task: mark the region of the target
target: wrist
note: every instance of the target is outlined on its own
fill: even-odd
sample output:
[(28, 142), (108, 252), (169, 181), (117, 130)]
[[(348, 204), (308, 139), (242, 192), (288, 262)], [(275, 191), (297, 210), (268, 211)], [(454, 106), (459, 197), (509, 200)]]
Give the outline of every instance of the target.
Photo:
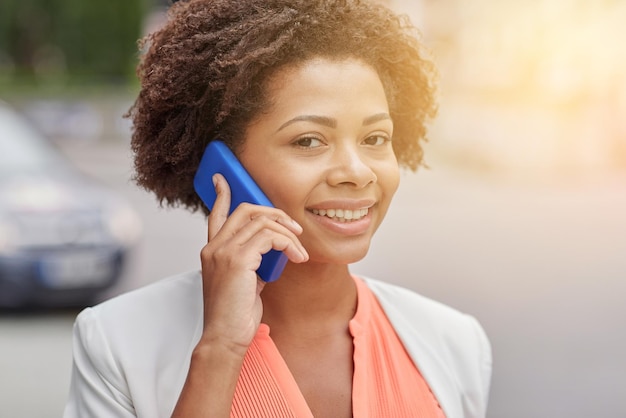
[(235, 364), (243, 362), (248, 346), (231, 340), (231, 339), (216, 335), (210, 335), (206, 331), (195, 347), (192, 353), (192, 358), (196, 358), (201, 361), (206, 361), (212, 358), (218, 358), (222, 361)]
[(190, 366), (186, 381), (174, 411), (172, 417), (228, 417), (231, 411), (232, 401), (244, 358), (246, 352), (242, 354), (222, 342), (217, 342), (204, 336), (193, 349)]

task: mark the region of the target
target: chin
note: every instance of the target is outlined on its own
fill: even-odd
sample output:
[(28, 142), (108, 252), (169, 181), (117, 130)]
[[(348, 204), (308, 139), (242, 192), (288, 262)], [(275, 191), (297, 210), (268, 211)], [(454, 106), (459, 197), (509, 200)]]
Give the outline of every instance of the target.
[(367, 254), (369, 249), (369, 245), (365, 248), (335, 249), (331, 249), (330, 251), (322, 253), (310, 253), (310, 260), (317, 263), (334, 264), (352, 264), (362, 260)]

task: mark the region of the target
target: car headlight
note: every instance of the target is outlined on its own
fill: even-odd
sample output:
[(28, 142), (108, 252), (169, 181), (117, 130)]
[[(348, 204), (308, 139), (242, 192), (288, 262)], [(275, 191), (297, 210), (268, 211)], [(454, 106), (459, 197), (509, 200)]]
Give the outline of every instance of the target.
[(125, 246), (131, 246), (140, 238), (142, 231), (142, 223), (141, 219), (135, 210), (131, 207), (125, 204), (117, 204), (107, 209), (104, 213), (104, 224), (112, 237), (121, 244)]

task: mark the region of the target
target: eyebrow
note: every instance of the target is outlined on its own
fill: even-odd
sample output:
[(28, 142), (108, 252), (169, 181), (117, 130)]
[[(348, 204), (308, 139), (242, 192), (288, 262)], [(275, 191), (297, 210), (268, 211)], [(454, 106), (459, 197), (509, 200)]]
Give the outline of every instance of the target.
[[(317, 115), (301, 115), (293, 118), (283, 124), (279, 127), (277, 131), (279, 131), (292, 124), (301, 121), (309, 121), (326, 126), (332, 128), (337, 128), (337, 120), (329, 117)], [(388, 113), (383, 112), (364, 118), (363, 123), (364, 126), (372, 124), (382, 120), (390, 120), (391, 118)]]
[(279, 131), (288, 126), (296, 122), (303, 121), (309, 121), (326, 126), (332, 128), (336, 128), (337, 122), (335, 119), (328, 117), (316, 115), (300, 115), (291, 119), (280, 126)]
[(370, 125), (377, 122), (384, 120), (391, 120), (390, 114), (383, 112), (377, 114), (367, 117), (363, 120), (363, 125)]

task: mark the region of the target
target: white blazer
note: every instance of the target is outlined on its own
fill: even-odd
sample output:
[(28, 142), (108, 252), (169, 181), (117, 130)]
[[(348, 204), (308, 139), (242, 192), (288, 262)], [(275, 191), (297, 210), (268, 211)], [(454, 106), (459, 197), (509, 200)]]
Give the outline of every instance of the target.
[[(104, 302), (79, 314), (74, 325), (73, 366), (69, 397), (64, 414), (65, 418), (143, 417), (147, 418), (170, 417), (186, 379), (192, 351), (200, 338), (203, 324), (202, 281), (200, 272), (189, 272), (163, 280)], [(408, 290), (364, 277), (365, 282), (374, 293), (406, 348), (439, 402), (447, 418), (485, 418), (491, 371), (491, 348), (483, 330), (474, 318)]]

